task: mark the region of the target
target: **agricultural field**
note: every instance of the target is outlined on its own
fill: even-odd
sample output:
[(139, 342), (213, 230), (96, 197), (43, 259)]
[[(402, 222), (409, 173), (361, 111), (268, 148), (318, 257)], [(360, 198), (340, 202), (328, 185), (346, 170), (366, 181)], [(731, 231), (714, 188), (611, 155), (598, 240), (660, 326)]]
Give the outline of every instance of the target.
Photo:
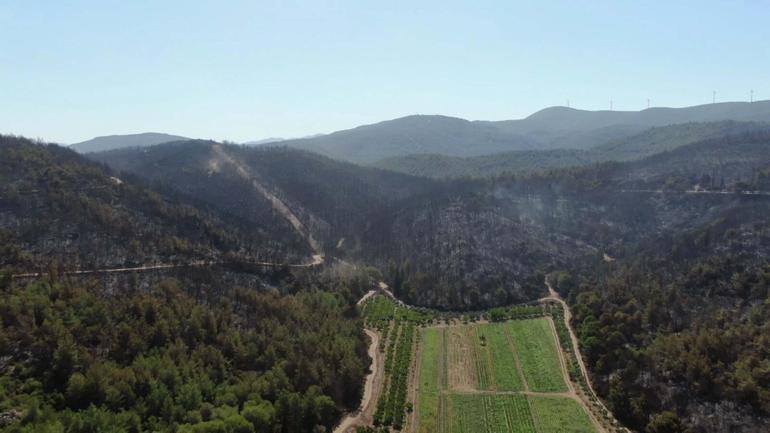
[(572, 362), (569, 358), (565, 368), (557, 336), (558, 328), (546, 314), (549, 310), (532, 306), (506, 308), (479, 314), (475, 317), (492, 319), (492, 322), (475, 323), (473, 319), (409, 308), (377, 295), (367, 302), (362, 309), (368, 327), (378, 330), (382, 334), (380, 350), (384, 355), (384, 379), (374, 418), (374, 427), (380, 431), (418, 433), (589, 433), (597, 431), (594, 422), (568, 384), (567, 371)]
[(487, 395), (455, 394), (450, 397), (449, 415), (446, 433), (505, 433), (509, 432), (516, 433), (537, 433), (530, 410), (530, 404), (527, 397), (523, 395)]
[(445, 358), (444, 344), (445, 328), (427, 328), (420, 331), (420, 345), (421, 343), (419, 366), (419, 382), (417, 386), (419, 391), (417, 395), (420, 419), (419, 424), (419, 431), (423, 433), (430, 433), (438, 431), (439, 407), (440, 390), (444, 388), (443, 384), (447, 382), (445, 377), (439, 377), (440, 372), (444, 376), (446, 370), (444, 366)]
[(530, 399), (533, 417), (538, 427), (539, 431), (550, 432), (579, 433), (593, 433), (595, 430), (587, 414), (577, 401), (569, 398), (555, 397), (536, 397)]
[(548, 317), (492, 323), (453, 325), (422, 328), (418, 331), (419, 353), (417, 373), (415, 415), (407, 431), (417, 433), (581, 433), (597, 432), (594, 423), (567, 386), (554, 332)]
[(519, 356), (524, 377), (530, 391), (543, 392), (566, 392), (568, 388), (565, 382), (556, 341), (548, 319), (540, 318), (538, 319), (518, 320), (507, 322), (507, 329)]
[(520, 373), (518, 363), (510, 337), (506, 331), (504, 322), (487, 325), (479, 325), (478, 332), (485, 336), (487, 345), (492, 357), (493, 375), (497, 391), (520, 391), (525, 389), (523, 380)]

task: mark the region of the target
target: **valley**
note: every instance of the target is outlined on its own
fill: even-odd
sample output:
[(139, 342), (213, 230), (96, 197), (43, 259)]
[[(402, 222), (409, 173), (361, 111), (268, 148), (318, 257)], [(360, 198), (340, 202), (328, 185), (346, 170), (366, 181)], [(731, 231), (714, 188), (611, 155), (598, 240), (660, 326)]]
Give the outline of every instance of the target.
[[(770, 200), (770, 132), (764, 123), (723, 121), (657, 126), (584, 148), (528, 150), (524, 161), (502, 153), (477, 157), (533, 170), (492, 171), (483, 163), (472, 177), (407, 174), (338, 160), (287, 145), (241, 146), (208, 140), (186, 140), (131, 146), (81, 155), (63, 147), (10, 136), (0, 136), (0, 341), (3, 397), (0, 401), (0, 420), (8, 419), (10, 432), (113, 422), (134, 431), (242, 431), (429, 432), (644, 432), (660, 426), (675, 432), (760, 431), (768, 425), (770, 386), (766, 373), (770, 271)], [(159, 378), (161, 370), (174, 372), (184, 379), (163, 378), (163, 387), (147, 387), (144, 377)], [(601, 155), (576, 163), (564, 155)], [(33, 420), (18, 414), (43, 413)], [(122, 307), (97, 314), (112, 304)], [(455, 173), (466, 173), (463, 160)]]
[(10, 0), (0, 4), (0, 433), (770, 433), (770, 44), (770, 9), (763, 2), (469, 1), (382, 2), (304, 1), (27, 2)]

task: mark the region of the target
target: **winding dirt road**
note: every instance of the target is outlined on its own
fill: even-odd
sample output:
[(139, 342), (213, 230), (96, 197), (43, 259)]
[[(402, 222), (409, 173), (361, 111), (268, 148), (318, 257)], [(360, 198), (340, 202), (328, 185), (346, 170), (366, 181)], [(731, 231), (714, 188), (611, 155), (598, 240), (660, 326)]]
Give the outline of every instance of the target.
[[(579, 341), (571, 325), (571, 320), (572, 316), (571, 311), (568, 305), (552, 287), (546, 277), (545, 283), (549, 292), (549, 296), (540, 300), (543, 301), (553, 301), (558, 302), (562, 306), (564, 313), (564, 319), (566, 327), (569, 333), (573, 348), (581, 373), (586, 378), (586, 383), (597, 404), (607, 413), (613, 414), (604, 404), (595, 391), (592, 384), (580, 350)], [(630, 433), (629, 429), (621, 428), (625, 431)]]
[(365, 333), (370, 337), (371, 341), (368, 352), (368, 354), (371, 359), (370, 371), (366, 378), (362, 400), (360, 405), (357, 411), (347, 415), (333, 431), (335, 433), (345, 433), (353, 431), (356, 426), (369, 425), (373, 422), (373, 416), (379, 396), (384, 376), (384, 360), (382, 355), (379, 350), (380, 334), (372, 330), (364, 329)]

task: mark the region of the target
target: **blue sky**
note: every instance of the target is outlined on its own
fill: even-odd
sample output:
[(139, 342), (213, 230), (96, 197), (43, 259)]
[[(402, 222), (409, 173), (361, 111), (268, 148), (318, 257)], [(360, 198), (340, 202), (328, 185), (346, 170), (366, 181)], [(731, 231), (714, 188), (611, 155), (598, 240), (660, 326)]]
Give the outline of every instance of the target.
[(748, 100), (752, 88), (756, 99), (770, 99), (770, 4), (765, 1), (559, 1), (254, 1), (133, 1), (0, 0), (0, 130), (69, 144), (99, 135), (154, 131), (197, 137), (239, 141), (269, 137), (290, 137), (337, 130), (416, 113), (491, 120), (520, 118), (547, 106), (567, 104), (583, 109), (607, 109), (612, 98), (616, 110), (644, 109), (648, 96), (654, 106), (685, 106), (711, 102), (712, 90), (717, 90), (717, 100)]

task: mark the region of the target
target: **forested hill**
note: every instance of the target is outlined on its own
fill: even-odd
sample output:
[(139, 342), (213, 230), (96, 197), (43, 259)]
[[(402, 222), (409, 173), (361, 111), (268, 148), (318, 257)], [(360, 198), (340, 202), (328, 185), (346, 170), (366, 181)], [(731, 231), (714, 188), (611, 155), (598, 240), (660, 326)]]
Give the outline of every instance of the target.
[[(315, 270), (251, 269), (242, 264), (250, 259), (303, 262), (311, 252), (307, 244), (283, 218), (269, 215), (255, 223), (161, 185), (149, 189), (144, 180), (85, 159), (67, 148), (2, 135), (0, 139), (0, 385), (0, 429), (4, 432), (219, 432), (293, 432), (330, 431), (342, 415), (358, 406), (368, 362), (366, 342), (354, 303), (375, 281), (369, 274), (352, 270), (323, 273)], [(181, 278), (135, 284), (146, 273), (132, 273), (124, 278), (64, 275), (59, 271), (224, 259), (234, 263), (234, 269), (201, 268), (181, 271)], [(18, 272), (42, 270), (40, 278), (13, 278)], [(162, 271), (161, 276), (180, 276), (180, 272)]]
[(161, 143), (183, 140), (187, 140), (187, 138), (180, 136), (153, 132), (136, 134), (116, 135), (96, 137), (92, 139), (70, 145), (70, 148), (81, 153), (98, 152), (120, 148), (148, 146)]
[[(760, 130), (696, 143), (639, 162), (609, 163), (578, 169), (568, 169), (522, 177), (505, 177), (483, 181), (431, 181), (348, 164), (307, 152), (282, 147), (258, 149), (199, 142), (165, 144), (149, 148), (117, 151), (93, 156), (115, 166), (161, 182), (235, 214), (245, 209), (265, 209), (261, 193), (250, 185), (254, 180), (280, 198), (323, 244), (324, 253), (354, 262), (372, 264), (388, 271), (391, 285), (399, 296), (412, 303), (445, 308), (475, 308), (529, 300), (543, 295), (542, 274), (584, 257), (596, 258), (606, 251), (613, 253), (629, 242), (637, 243), (707, 222), (710, 217), (734, 205), (733, 196), (721, 194), (695, 196), (685, 192), (696, 187), (706, 189), (764, 188), (767, 134)], [(250, 170), (246, 180), (220, 162), (216, 147)], [(662, 196), (628, 190), (665, 189), (674, 193)]]
[(133, 266), (172, 262), (179, 263), (196, 260), (217, 260), (228, 254), (279, 261), (302, 260), (310, 253), (303, 241), (280, 219), (264, 220), (262, 225), (249, 224), (244, 220), (171, 191), (148, 189), (141, 180), (131, 176), (118, 176), (105, 166), (89, 161), (70, 150), (54, 145), (35, 143), (22, 138), (0, 136), (0, 235), (1, 241), (0, 267), (9, 265), (21, 270), (32, 270), (56, 262), (68, 269), (86, 269)]
[(348, 284), (339, 278), (332, 282), (286, 281), (292, 293), (233, 288), (213, 303), (202, 303), (195, 298), (196, 285), (184, 286), (166, 280), (149, 291), (133, 291), (120, 286), (117, 294), (104, 293), (112, 289), (92, 283), (83, 286), (49, 277), (27, 284), (11, 283), (0, 274), (0, 355), (1, 359), (0, 430), (7, 432), (139, 433), (144, 432), (200, 433), (205, 432), (275, 432), (298, 433), (331, 431), (343, 412), (357, 408), (368, 363), (362, 325), (340, 290)]
[(280, 200), (321, 244), (322, 249), (331, 254), (345, 247), (355, 247), (366, 219), (380, 212), (384, 207), (410, 196), (433, 190), (439, 184), (430, 180), (338, 161), (310, 152), (284, 147), (251, 147), (228, 145), (207, 141), (185, 141), (143, 148), (126, 149), (89, 155), (118, 171), (134, 173), (144, 178), (175, 189), (259, 225), (267, 218), (275, 217), (274, 205), (266, 197), (266, 192)]

